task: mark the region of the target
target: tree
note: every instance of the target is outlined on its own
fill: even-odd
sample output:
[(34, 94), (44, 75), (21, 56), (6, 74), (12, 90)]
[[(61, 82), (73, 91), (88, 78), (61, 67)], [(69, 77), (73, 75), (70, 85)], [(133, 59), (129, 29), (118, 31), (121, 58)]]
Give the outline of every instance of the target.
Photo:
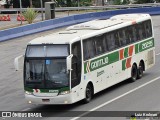
[(72, 4), (71, 0), (67, 0), (67, 7), (71, 7), (72, 5)]
[(121, 0), (114, 0), (114, 4), (116, 5), (120, 5), (121, 4)]
[(123, 0), (122, 4), (129, 4), (131, 2), (128, 0)]
[(24, 12), (22, 14), (29, 24), (33, 23), (34, 19), (38, 16), (38, 12), (37, 12), (31, 8), (26, 8), (28, 9)]
[(135, 0), (135, 3), (139, 4), (148, 3), (152, 3), (156, 0)]
[[(30, 7), (30, 1), (28, 0), (21, 0), (22, 2), (22, 7), (25, 8)], [(19, 0), (13, 0), (13, 8), (20, 8), (20, 5)]]

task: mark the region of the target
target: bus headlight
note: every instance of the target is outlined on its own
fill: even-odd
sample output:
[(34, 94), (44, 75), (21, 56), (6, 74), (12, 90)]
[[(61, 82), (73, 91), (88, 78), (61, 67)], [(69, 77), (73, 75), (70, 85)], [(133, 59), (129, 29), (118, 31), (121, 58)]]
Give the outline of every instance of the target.
[(28, 91), (25, 91), (25, 94), (30, 95), (34, 94), (33, 93)]
[(61, 95), (69, 94), (71, 92), (68, 90), (66, 91), (62, 91), (58, 94)]

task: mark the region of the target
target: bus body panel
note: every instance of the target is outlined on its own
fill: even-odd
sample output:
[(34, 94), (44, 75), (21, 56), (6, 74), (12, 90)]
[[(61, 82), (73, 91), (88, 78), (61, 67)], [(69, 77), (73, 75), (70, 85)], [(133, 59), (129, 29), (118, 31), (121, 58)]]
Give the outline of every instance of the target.
[[(151, 68), (155, 63), (155, 48), (154, 37), (153, 32), (151, 37), (143, 39), (137, 40), (128, 44), (123, 45), (113, 50), (110, 50), (105, 52), (86, 59), (85, 54), (84, 48), (85, 49), (84, 43), (87, 39), (91, 39), (93, 41), (97, 41), (93, 38), (99, 38), (97, 37), (106, 36), (103, 38), (107, 39), (106, 34), (113, 33), (115, 38), (116, 34), (118, 34), (119, 38), (119, 44), (120, 42), (120, 33), (114, 32), (119, 30), (120, 31), (129, 27), (134, 27), (132, 26), (140, 24), (144, 21), (148, 21), (151, 20), (151, 16), (144, 14), (135, 15), (133, 18), (128, 19), (130, 15), (123, 15), (112, 17), (110, 21), (113, 25), (113, 26), (106, 27), (102, 26), (102, 29), (89, 29), (84, 27), (88, 27), (86, 23), (76, 25), (83, 28), (76, 31), (73, 29), (77, 29), (76, 26), (71, 26), (70, 30), (65, 33), (60, 35), (56, 33), (55, 37), (48, 36), (46, 40), (46, 44), (51, 43), (53, 37), (55, 39), (55, 43), (53, 38), (53, 44), (66, 44), (66, 43), (70, 45), (70, 49), (69, 54), (72, 54), (72, 45), (75, 43), (80, 41), (81, 47), (82, 64), (81, 67), (81, 78), (80, 83), (73, 87), (72, 88), (71, 71), (70, 74), (70, 87), (69, 89), (70, 93), (64, 95), (54, 94), (53, 97), (50, 93), (30, 95), (25, 94), (27, 102), (31, 101), (31, 103), (36, 104), (71, 104), (81, 100), (86, 97), (86, 88), (89, 82), (93, 83), (94, 94), (99, 92), (122, 81), (126, 80), (131, 77), (131, 73), (132, 65), (136, 63), (138, 69), (140, 61), (144, 61), (145, 66), (145, 70)], [(117, 23), (119, 24), (114, 25), (114, 19), (125, 21), (121, 24)], [(37, 44), (37, 40), (37, 39), (29, 43), (30, 44)], [(38, 43), (39, 44), (44, 44), (43, 38), (39, 41), (43, 43)], [(126, 32), (124, 38), (127, 39), (127, 35)], [(96, 52), (101, 49), (96, 48)], [(123, 19), (123, 17), (127, 17), (127, 19)], [(153, 31), (153, 26), (151, 27), (152, 31)], [(58, 39), (64, 39), (61, 41)], [(98, 46), (98, 42), (95, 46)], [(93, 23), (97, 21), (96, 19)], [(90, 27), (95, 27), (94, 25)], [(93, 22), (91, 21), (89, 24)], [(152, 26), (152, 20), (151, 24)]]

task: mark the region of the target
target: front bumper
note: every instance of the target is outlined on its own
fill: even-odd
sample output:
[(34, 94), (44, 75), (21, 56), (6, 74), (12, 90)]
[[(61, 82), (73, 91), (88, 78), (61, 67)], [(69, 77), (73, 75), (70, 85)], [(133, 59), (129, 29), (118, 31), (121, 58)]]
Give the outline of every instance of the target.
[(71, 95), (72, 94), (60, 95), (53, 97), (44, 97), (46, 96), (42, 97), (41, 97), (33, 95), (29, 95), (25, 94), (26, 101), (29, 103), (34, 104), (72, 104), (73, 103)]

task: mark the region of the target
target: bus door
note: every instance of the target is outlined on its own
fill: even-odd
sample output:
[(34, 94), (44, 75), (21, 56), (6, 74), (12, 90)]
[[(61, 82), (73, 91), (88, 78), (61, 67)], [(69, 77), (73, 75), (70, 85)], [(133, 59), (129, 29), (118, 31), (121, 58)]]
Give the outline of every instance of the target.
[(77, 99), (79, 98), (80, 94), (80, 90), (83, 90), (79, 87), (81, 86), (77, 86), (80, 84), (81, 80), (82, 61), (81, 52), (81, 42), (79, 41), (72, 44), (72, 46), (71, 51), (72, 49), (71, 54), (73, 54), (72, 62), (72, 66), (71, 79), (71, 88), (73, 89), (73, 93), (76, 93), (74, 94)]

